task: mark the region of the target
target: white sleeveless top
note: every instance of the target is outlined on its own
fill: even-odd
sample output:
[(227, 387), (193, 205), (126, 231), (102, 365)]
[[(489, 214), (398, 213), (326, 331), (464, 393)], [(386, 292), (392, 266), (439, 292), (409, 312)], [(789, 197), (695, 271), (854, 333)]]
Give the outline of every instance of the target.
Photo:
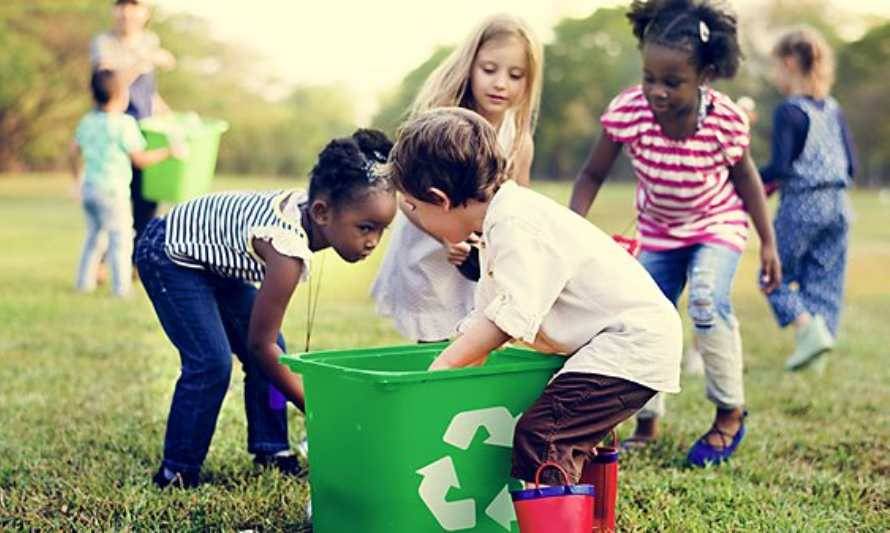
[[(444, 245), (411, 222), (400, 210), (396, 217), (387, 250), (379, 271), (371, 289), (371, 294), (375, 301), (378, 314), (392, 318), (396, 330), (405, 337), (414, 341), (435, 341), (449, 339), (457, 333), (457, 324), (473, 310), (476, 283), (468, 280), (447, 260), (447, 251)], [(499, 145), (504, 154), (508, 155), (515, 141), (516, 129), (512, 114), (507, 114), (498, 132)]]

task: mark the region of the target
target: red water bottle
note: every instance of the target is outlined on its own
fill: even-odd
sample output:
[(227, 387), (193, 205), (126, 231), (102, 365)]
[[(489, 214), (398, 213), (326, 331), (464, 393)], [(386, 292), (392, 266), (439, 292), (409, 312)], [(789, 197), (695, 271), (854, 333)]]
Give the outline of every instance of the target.
[(611, 434), (612, 446), (596, 446), (593, 454), (587, 461), (582, 471), (580, 483), (592, 484), (595, 488), (596, 497), (594, 507), (592, 532), (611, 533), (615, 532), (616, 516), (615, 510), (616, 506), (618, 482), (618, 462), (619, 456), (617, 436), (613, 430)]

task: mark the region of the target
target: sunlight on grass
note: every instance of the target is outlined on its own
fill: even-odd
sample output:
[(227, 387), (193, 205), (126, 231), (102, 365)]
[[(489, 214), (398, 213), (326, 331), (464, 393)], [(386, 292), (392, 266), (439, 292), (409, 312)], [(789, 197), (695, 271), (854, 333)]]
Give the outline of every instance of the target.
[[(246, 452), (241, 377), (236, 369), (204, 471), (205, 484), (193, 492), (158, 493), (147, 482), (159, 462), (166, 416), (179, 358), (166, 339), (141, 288), (129, 301), (112, 300), (105, 289), (88, 296), (75, 294), (71, 285), (85, 224), (77, 203), (67, 196), (71, 181), (62, 176), (0, 177), (0, 384), (0, 530), (48, 529), (107, 530), (294, 529), (304, 521), (305, 484), (254, 469)], [(857, 191), (848, 283), (848, 298), (838, 348), (831, 354), (827, 373), (784, 374), (781, 363), (792, 346), (792, 332), (779, 330), (754, 282), (757, 264), (756, 237), (748, 247), (735, 283), (734, 301), (744, 336), (750, 432), (736, 459), (726, 467), (701, 471), (682, 468), (684, 451), (709, 425), (713, 409), (704, 398), (702, 378), (684, 377), (682, 393), (669, 398), (664, 437), (651, 451), (623, 458), (619, 519), (621, 531), (884, 531), (889, 529), (890, 487), (890, 370), (886, 356), (890, 335), (886, 323), (890, 307), (890, 221), (887, 208), (873, 191)], [(383, 253), (359, 265), (347, 265), (328, 250), (313, 341), (314, 349), (385, 345), (403, 342), (385, 319), (377, 318), (367, 292)], [(609, 182), (590, 216), (607, 233), (621, 232), (632, 219), (632, 187)], [(304, 349), (306, 290), (301, 286), (291, 305), (284, 329), (291, 351)], [(300, 181), (224, 177), (216, 182), (218, 188), (280, 188), (298, 185)], [(536, 188), (564, 203), (569, 196), (568, 184), (539, 184)], [(302, 418), (291, 410), (292, 440), (302, 436)]]

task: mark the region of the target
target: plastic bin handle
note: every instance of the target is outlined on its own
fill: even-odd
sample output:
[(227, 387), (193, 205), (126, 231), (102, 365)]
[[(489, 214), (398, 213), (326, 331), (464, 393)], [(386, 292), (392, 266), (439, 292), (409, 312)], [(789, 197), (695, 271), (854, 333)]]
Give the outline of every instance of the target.
[(570, 485), (568, 476), (566, 471), (557, 463), (552, 461), (548, 461), (541, 464), (536, 471), (535, 476), (535, 488), (536, 490), (540, 488), (540, 477), (542, 472), (548, 467), (552, 467), (558, 469), (562, 475), (564, 481), (564, 485)]
[(303, 353), (298, 353), (294, 354), (283, 354), (279, 359), (279, 363), (289, 368), (294, 372), (300, 373), (296, 368), (301, 368), (304, 370), (310, 367), (312, 362), (300, 359)]

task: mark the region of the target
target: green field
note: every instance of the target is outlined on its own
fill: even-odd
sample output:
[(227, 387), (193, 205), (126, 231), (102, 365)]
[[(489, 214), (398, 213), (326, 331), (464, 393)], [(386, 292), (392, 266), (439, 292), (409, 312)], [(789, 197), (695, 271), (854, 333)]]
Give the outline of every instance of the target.
[[(204, 484), (194, 491), (157, 492), (148, 481), (159, 463), (166, 413), (179, 367), (177, 354), (167, 341), (140, 286), (126, 302), (109, 298), (107, 285), (92, 295), (75, 294), (72, 281), (85, 225), (77, 203), (67, 195), (71, 182), (66, 176), (0, 176), (0, 530), (288, 530), (302, 525), (305, 483), (255, 470), (247, 453), (240, 376), (237, 367), (203, 474)], [(692, 471), (682, 466), (686, 449), (709, 425), (713, 407), (704, 399), (702, 378), (684, 376), (682, 393), (669, 398), (663, 440), (649, 451), (623, 459), (618, 514), (621, 531), (890, 531), (890, 328), (890, 202), (882, 202), (875, 190), (854, 193), (856, 213), (848, 276), (849, 288), (841, 335), (826, 372), (784, 373), (781, 366), (792, 345), (792, 332), (777, 329), (764, 298), (755, 290), (756, 246), (749, 246), (737, 279), (734, 298), (745, 344), (749, 434), (733, 462), (723, 467)], [(376, 317), (367, 292), (382, 253), (360, 266), (346, 266), (328, 251), (317, 320), (313, 334), (313, 348), (375, 346), (402, 342), (386, 321)], [(630, 220), (631, 187), (608, 183), (590, 218), (607, 231), (621, 231)], [(288, 315), (284, 331), (293, 351), (302, 350), (305, 327), (306, 289), (301, 287)], [(289, 187), (286, 181), (219, 179), (219, 188)], [(567, 185), (547, 185), (539, 189), (565, 202)], [(302, 418), (293, 410), (291, 440), (302, 437)]]

